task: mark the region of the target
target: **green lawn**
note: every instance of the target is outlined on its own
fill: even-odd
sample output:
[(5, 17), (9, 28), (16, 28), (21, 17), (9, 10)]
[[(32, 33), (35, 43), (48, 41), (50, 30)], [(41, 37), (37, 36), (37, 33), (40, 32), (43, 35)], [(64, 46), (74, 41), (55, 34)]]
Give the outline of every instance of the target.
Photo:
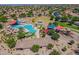
[(68, 23), (66, 22), (57, 22), (58, 24), (59, 25), (70, 28), (74, 29), (79, 30), (79, 27), (73, 24), (74, 25), (68, 25)]

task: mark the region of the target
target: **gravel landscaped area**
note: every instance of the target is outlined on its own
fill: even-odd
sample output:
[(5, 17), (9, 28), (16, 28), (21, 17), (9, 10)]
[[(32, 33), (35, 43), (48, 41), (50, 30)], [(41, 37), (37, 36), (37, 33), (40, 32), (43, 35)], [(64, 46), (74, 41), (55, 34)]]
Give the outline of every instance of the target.
[[(12, 54), (23, 55), (27, 55), (31, 54), (31, 55), (35, 54), (46, 55), (47, 53), (47, 55), (54, 49), (58, 50), (61, 54), (65, 54), (70, 55), (74, 54), (74, 51), (73, 50), (77, 49), (77, 48), (76, 44), (79, 42), (78, 38), (76, 42), (76, 39), (66, 36), (62, 36), (61, 34), (61, 38), (60, 36), (59, 41), (50, 40), (52, 39), (48, 36), (44, 37), (46, 38), (37, 39), (33, 39), (27, 38), (29, 39), (24, 39), (21, 41), (17, 41), (16, 47), (14, 48), (23, 48), (23, 50), (17, 50), (11, 51), (10, 49), (10, 53), (7, 48), (7, 47), (4, 46), (6, 45), (2, 45), (6, 48), (3, 49), (0, 45), (0, 54), (4, 54), (3, 55), (7, 54), (11, 54), (12, 52)], [(39, 44), (38, 45), (42, 46), (42, 48), (40, 48), (38, 52), (34, 53), (29, 49), (35, 44)], [(67, 43), (70, 41), (68, 40), (74, 40), (75, 42), (76, 43), (72, 46), (69, 46), (66, 52), (64, 52), (60, 49), (62, 49), (62, 47), (67, 46), (69, 45)], [(47, 44), (48, 44), (51, 43), (54, 45), (53, 49), (49, 50), (46, 48)]]

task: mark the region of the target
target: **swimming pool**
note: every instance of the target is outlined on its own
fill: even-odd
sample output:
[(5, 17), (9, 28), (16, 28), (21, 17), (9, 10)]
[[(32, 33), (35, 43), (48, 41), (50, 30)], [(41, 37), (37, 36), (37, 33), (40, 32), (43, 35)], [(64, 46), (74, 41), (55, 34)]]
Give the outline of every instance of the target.
[(29, 31), (27, 32), (35, 33), (36, 32), (36, 28), (35, 30), (32, 24), (26, 24), (24, 25), (11, 25), (11, 28), (14, 29), (24, 28), (25, 29)]

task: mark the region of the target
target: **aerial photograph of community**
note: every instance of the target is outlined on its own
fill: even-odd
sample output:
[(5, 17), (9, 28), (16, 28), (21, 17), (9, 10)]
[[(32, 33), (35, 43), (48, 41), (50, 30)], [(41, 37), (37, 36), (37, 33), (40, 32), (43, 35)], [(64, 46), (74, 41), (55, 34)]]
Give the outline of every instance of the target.
[(0, 55), (79, 55), (79, 6), (78, 4), (72, 5), (74, 4), (1, 4), (0, 7)]

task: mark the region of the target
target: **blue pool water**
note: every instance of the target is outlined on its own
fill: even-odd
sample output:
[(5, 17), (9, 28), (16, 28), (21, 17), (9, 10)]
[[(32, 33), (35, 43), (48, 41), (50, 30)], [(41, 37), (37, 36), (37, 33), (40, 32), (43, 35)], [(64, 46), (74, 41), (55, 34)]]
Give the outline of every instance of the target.
[(32, 25), (33, 24), (28, 24), (24, 25), (14, 25), (10, 26), (14, 29), (17, 29), (22, 28), (26, 29), (30, 32), (35, 33), (36, 31)]

